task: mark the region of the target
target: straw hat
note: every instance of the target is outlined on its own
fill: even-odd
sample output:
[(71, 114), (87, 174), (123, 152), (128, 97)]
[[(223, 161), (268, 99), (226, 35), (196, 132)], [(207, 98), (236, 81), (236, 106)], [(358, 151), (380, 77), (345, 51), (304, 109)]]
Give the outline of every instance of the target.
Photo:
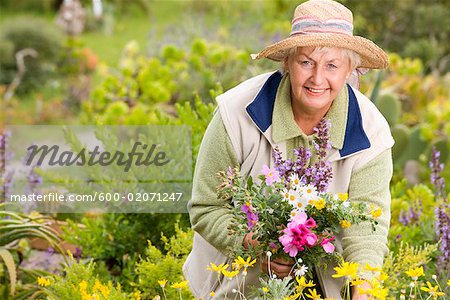
[(388, 64), (388, 59), (386, 53), (379, 47), (371, 41), (362, 37), (353, 35), (353, 15), (351, 11), (343, 5), (337, 2), (330, 0), (310, 0), (297, 6), (293, 17), (291, 33), (289, 37), (267, 47), (257, 54), (252, 55), (253, 59), (257, 59), (265, 57), (277, 61), (281, 61), (287, 56), (290, 48), (297, 47), (326, 47), (343, 48), (352, 50), (359, 54), (361, 58), (361, 63), (359, 67), (365, 68), (380, 69), (387, 68)]

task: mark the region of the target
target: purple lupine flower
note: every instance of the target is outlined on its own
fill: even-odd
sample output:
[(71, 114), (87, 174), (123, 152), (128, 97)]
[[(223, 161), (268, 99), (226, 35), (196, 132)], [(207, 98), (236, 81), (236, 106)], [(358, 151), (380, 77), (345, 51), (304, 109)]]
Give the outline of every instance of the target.
[(290, 160), (283, 160), (281, 156), (281, 153), (278, 148), (274, 148), (276, 149), (273, 149), (272, 156), (274, 160), (274, 169), (279, 172), (280, 177), (284, 177), (287, 178), (290, 171), (291, 171), (292, 167), (292, 161)]
[(331, 127), (331, 122), (327, 119), (323, 119), (319, 122), (318, 126), (313, 129), (314, 131), (317, 135), (317, 140), (315, 143), (315, 148), (316, 148), (319, 159), (324, 159), (326, 156), (326, 151), (327, 149), (331, 149), (331, 142), (329, 136), (329, 131)]
[(308, 174), (307, 178), (307, 182), (308, 182), (315, 186), (318, 192), (326, 192), (326, 189), (327, 190), (333, 175), (332, 172), (331, 163), (327, 162), (320, 161), (316, 163), (312, 167), (308, 168), (308, 172), (304, 172)]
[(411, 207), (406, 211), (401, 210), (399, 217), (399, 222), (403, 224), (405, 226), (418, 223), (423, 211), (423, 208), (422, 201), (419, 199), (414, 202), (413, 203)]
[(438, 270), (444, 274), (448, 274), (450, 271), (450, 203), (444, 202), (435, 209), (436, 221), (435, 225), (437, 238), (440, 240), (440, 244), (439, 249), (441, 253), (438, 257)]
[(276, 147), (273, 151), (272, 155), (274, 159), (275, 170), (277, 170), (280, 176), (286, 178), (286, 185), (288, 185), (292, 174), (296, 174), (303, 184), (313, 184), (319, 192), (326, 192), (332, 178), (332, 169), (330, 163), (324, 161), (326, 156), (327, 150), (331, 148), (331, 143), (329, 137), (329, 130), (331, 126), (330, 120), (322, 119), (314, 131), (317, 136), (316, 141), (314, 141), (314, 145), (317, 155), (319, 161), (312, 166), (308, 167), (312, 154), (310, 148), (299, 148), (294, 150), (295, 161), (285, 160), (282, 159), (280, 151)]
[(298, 149), (294, 149), (294, 154), (297, 158), (293, 165), (292, 172), (296, 173), (299, 177), (300, 178), (302, 178), (306, 171), (312, 154), (309, 148), (300, 148)]
[(73, 257), (77, 258), (76, 259), (76, 261), (78, 264), (80, 260), (82, 255), (82, 249), (78, 247), (75, 248), (75, 253), (73, 253)]
[(10, 195), (13, 183), (13, 179), (14, 171), (6, 172), (6, 165), (9, 160), (11, 160), (13, 155), (8, 150), (8, 139), (12, 134), (9, 132), (0, 133), (0, 178), (3, 178), (3, 183), (0, 187), (0, 200), (6, 200)]
[(36, 189), (43, 181), (41, 176), (35, 173), (35, 166), (33, 166), (27, 176), (27, 185), (25, 191), (26, 194), (31, 194), (36, 193)]
[(445, 183), (444, 178), (441, 177), (441, 172), (442, 172), (444, 168), (444, 164), (439, 162), (440, 156), (440, 152), (434, 147), (433, 146), (432, 153), (432, 157), (430, 163), (429, 161), (429, 165), (431, 169), (431, 173), (430, 178), (431, 182), (435, 187), (435, 191), (436, 197), (445, 197), (444, 193)]
[(429, 164), (431, 169), (431, 174), (430, 178), (431, 182), (435, 187), (435, 194), (437, 199), (440, 198), (444, 201), (435, 208), (435, 220), (436, 218), (435, 226), (437, 238), (440, 242), (439, 251), (440, 249), (440, 254), (438, 257), (438, 270), (447, 275), (450, 271), (450, 204), (444, 192), (445, 185), (444, 178), (441, 177), (441, 173), (444, 168), (444, 164), (439, 162), (440, 152), (433, 146), (432, 153), (432, 158)]

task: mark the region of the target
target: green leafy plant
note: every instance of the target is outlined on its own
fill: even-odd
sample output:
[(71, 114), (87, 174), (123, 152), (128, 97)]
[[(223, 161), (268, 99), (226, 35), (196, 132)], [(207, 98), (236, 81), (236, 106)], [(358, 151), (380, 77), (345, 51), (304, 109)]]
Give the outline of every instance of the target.
[(18, 243), (21, 239), (38, 237), (47, 241), (53, 247), (62, 252), (63, 252), (57, 244), (59, 240), (57, 234), (48, 224), (49, 219), (39, 216), (26, 215), (6, 210), (5, 209), (5, 203), (0, 203), (0, 256), (2, 260), (0, 266), (6, 268), (8, 274), (9, 280), (10, 293), (14, 295), (17, 281), (17, 268), (13, 253), (17, 251), (18, 247)]
[(22, 49), (29, 48), (34, 49), (38, 55), (36, 58), (26, 58), (25, 63), (27, 70), (21, 84), (16, 91), (19, 93), (25, 93), (40, 87), (57, 74), (56, 69), (56, 65), (59, 61), (62, 49), (62, 35), (57, 28), (46, 22), (40, 19), (31, 17), (23, 18), (18, 17), (10, 20), (2, 25), (2, 29), (0, 32), (0, 40), (3, 45), (3, 51), (8, 51), (7, 59), (0, 61), (0, 67), (2, 70), (0, 77), (0, 83), (5, 84), (11, 83), (17, 71), (16, 61), (14, 57), (15, 53)]

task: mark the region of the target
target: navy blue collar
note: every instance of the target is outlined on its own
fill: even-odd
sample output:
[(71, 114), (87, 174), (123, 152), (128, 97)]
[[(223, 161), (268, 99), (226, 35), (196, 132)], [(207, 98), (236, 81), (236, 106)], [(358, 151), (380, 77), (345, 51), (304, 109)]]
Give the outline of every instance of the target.
[[(262, 133), (265, 133), (272, 124), (272, 118), (277, 91), (283, 76), (277, 71), (270, 76), (254, 99), (246, 108), (247, 113)], [(341, 157), (347, 156), (365, 149), (369, 148), (371, 144), (362, 126), (362, 116), (356, 96), (351, 87), (347, 85), (349, 98), (348, 107), (347, 121), (343, 146), (339, 151)]]

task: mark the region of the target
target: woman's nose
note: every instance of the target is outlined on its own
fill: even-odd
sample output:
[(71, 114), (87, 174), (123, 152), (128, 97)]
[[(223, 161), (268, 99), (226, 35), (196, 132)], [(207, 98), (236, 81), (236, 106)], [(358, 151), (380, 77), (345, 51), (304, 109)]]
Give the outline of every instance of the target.
[(312, 81), (316, 86), (320, 86), (323, 82), (324, 78), (324, 75), (323, 70), (317, 67), (316, 66), (313, 70), (312, 75)]

